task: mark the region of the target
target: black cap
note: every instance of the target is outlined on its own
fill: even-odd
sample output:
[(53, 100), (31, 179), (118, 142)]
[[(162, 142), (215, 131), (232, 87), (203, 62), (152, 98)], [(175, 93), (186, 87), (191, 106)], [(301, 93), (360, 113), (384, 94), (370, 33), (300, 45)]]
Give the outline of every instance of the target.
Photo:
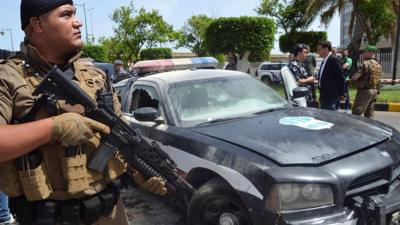
[(115, 60), (114, 63), (116, 65), (123, 65), (123, 61), (121, 60)]
[(73, 5), (73, 1), (71, 0), (22, 0), (21, 3), (20, 9), (21, 23), (21, 29), (24, 30), (29, 23), (30, 18), (33, 17), (42, 15), (60, 6), (65, 4), (69, 4)]

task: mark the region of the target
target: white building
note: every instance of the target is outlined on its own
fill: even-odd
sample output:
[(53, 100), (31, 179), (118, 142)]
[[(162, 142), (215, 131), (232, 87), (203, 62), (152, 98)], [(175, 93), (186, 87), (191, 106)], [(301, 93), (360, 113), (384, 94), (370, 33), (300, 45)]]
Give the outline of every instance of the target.
[[(346, 1), (344, 8), (341, 13), (340, 18), (340, 48), (343, 49), (347, 47), (351, 40), (351, 38), (349, 34), (349, 29), (351, 17), (352, 9), (353, 11), (352, 4), (350, 1)], [(377, 43), (376, 47), (380, 49), (381, 52), (391, 52), (392, 50), (392, 45), (391, 40), (385, 39), (383, 39)], [(368, 42), (366, 36), (364, 34), (362, 46), (364, 46), (368, 44)]]

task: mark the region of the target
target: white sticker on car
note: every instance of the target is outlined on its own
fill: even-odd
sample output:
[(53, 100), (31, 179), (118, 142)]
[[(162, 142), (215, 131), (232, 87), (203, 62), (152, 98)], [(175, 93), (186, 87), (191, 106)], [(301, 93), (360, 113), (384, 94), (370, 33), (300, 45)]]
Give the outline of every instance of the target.
[(280, 119), (279, 122), (280, 124), (285, 125), (295, 126), (311, 130), (315, 130), (330, 129), (334, 124), (329, 122), (318, 120), (312, 117), (294, 116), (296, 117), (285, 117)]

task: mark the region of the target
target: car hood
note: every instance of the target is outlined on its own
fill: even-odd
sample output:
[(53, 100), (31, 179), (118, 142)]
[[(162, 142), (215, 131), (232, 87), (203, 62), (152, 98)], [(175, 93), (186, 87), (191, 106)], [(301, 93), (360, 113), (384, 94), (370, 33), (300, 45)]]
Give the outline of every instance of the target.
[(355, 116), (332, 111), (307, 108), (294, 108), (292, 109), (264, 113), (260, 115), (232, 120), (206, 125), (191, 128), (191, 130), (250, 150), (258, 153), (282, 165), (309, 164), (318, 164), (323, 163), (361, 151), (365, 150), (389, 139), (392, 134), (389, 128), (375, 126), (359, 119)]

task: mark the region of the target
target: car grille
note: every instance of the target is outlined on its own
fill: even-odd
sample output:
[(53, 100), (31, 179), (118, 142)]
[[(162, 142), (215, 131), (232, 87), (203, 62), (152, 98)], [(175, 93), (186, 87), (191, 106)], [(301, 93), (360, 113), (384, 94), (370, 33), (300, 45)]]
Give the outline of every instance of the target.
[(393, 172), (392, 173), (391, 181), (392, 181), (399, 177), (400, 173), (400, 160), (399, 160), (393, 164), (392, 167)]
[(370, 191), (379, 193), (380, 192), (384, 191), (388, 188), (383, 188), (381, 187), (386, 187), (389, 182), (391, 173), (391, 168), (387, 168), (373, 173), (362, 176), (354, 180), (348, 188), (347, 193), (346, 191), (346, 196), (357, 194), (363, 192)]

